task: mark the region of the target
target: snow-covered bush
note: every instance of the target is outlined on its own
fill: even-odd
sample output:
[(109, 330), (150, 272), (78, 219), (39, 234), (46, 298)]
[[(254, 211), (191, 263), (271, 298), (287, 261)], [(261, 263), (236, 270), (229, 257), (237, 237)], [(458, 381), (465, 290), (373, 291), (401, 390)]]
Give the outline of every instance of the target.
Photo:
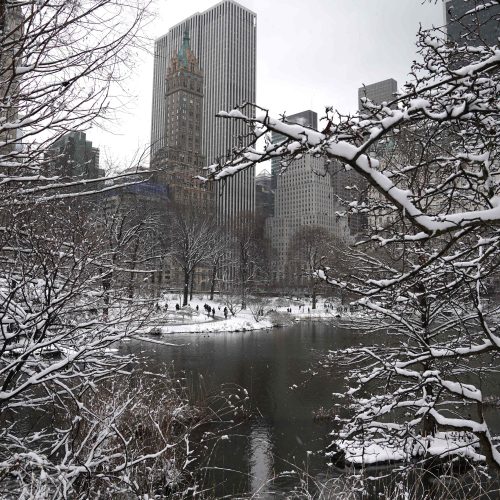
[(162, 374), (152, 374), (143, 367), (137, 366), (127, 377), (110, 378), (107, 382), (91, 388), (77, 401), (65, 398), (58, 407), (61, 411), (53, 417), (50, 426), (34, 423), (34, 433), (46, 443), (37, 452), (19, 449), (13, 456), (11, 474), (15, 480), (6, 481), (6, 497), (47, 499), (68, 498), (82, 499), (89, 498), (109, 499), (124, 498), (189, 498), (190, 492), (211, 486), (205, 484), (205, 466), (218, 439), (230, 432), (237, 419), (246, 418), (248, 395), (238, 387), (225, 387), (211, 394), (201, 391), (202, 396), (195, 397), (186, 387), (186, 380), (177, 378), (167, 367)]
[[(94, 402), (115, 379), (128, 380), (130, 359), (109, 349), (112, 344), (133, 334), (148, 319), (148, 305), (134, 303), (126, 284), (144, 258), (139, 253), (138, 225), (126, 224), (123, 216), (116, 217), (110, 225), (98, 217), (90, 200), (99, 202), (112, 187), (101, 179), (84, 179), (58, 167), (59, 152), (50, 147), (65, 134), (83, 130), (110, 114), (117, 103), (112, 98), (143, 40), (138, 34), (147, 18), (146, 1), (118, 2), (111, 0), (67, 1), (9, 1), (0, 4), (0, 272), (0, 488), (3, 497), (24, 498), (78, 498), (78, 486), (99, 478), (100, 484), (110, 484), (139, 466), (144, 456), (136, 453), (133, 460), (127, 455), (127, 447), (133, 440), (118, 431), (120, 412), (137, 403), (138, 399), (108, 400), (98, 407)], [(122, 178), (124, 185), (138, 183), (137, 179)]]
[(272, 310), (268, 314), (269, 319), (273, 327), (280, 327), (289, 326), (293, 324), (293, 319), (290, 314), (284, 312)]

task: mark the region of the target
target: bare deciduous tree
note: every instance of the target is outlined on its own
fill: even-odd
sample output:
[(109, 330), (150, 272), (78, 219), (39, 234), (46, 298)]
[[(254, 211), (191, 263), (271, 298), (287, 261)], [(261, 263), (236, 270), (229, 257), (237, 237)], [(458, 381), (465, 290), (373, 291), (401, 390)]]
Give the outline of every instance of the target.
[(183, 274), (183, 306), (188, 304), (190, 285), (197, 267), (206, 262), (210, 262), (213, 255), (218, 252), (218, 245), (213, 244), (221, 236), (215, 223), (213, 216), (204, 212), (200, 208), (193, 205), (180, 205), (172, 206), (172, 225), (170, 233), (171, 240), (169, 245), (170, 253), (182, 270)]
[(289, 254), (287, 274), (289, 282), (299, 287), (306, 285), (312, 301), (312, 309), (316, 309), (318, 289), (324, 285), (324, 281), (318, 278), (316, 271), (328, 262), (330, 264), (335, 258), (332, 254), (334, 238), (325, 228), (318, 226), (303, 226), (292, 236)]
[[(2, 495), (19, 498), (83, 498), (102, 494), (105, 486), (110, 495), (149, 493), (131, 478), (137, 469), (151, 463), (174, 445), (164, 433), (161, 420), (169, 411), (144, 413), (160, 436), (151, 446), (138, 449), (122, 415), (145, 403), (141, 398), (109, 399), (98, 408), (95, 401), (102, 400), (109, 383), (129, 377), (131, 359), (112, 350), (111, 345), (135, 333), (148, 318), (149, 308), (129, 300), (129, 293), (112, 278), (129, 271), (137, 272), (142, 264), (136, 244), (140, 239), (143, 225), (122, 225), (123, 231), (113, 246), (91, 206), (77, 201), (117, 188), (115, 184), (107, 187), (100, 179), (71, 178), (54, 171), (51, 144), (68, 132), (83, 130), (108, 115), (118, 103), (112, 99), (143, 41), (139, 33), (148, 16), (146, 1), (89, 0), (84, 2), (61, 0), (9, 0), (0, 2), (0, 290), (0, 486)], [(138, 181), (124, 178), (126, 185)]]
[(246, 310), (248, 294), (260, 284), (266, 281), (267, 277), (267, 264), (265, 248), (265, 243), (262, 238), (261, 228), (253, 214), (244, 213), (239, 216), (238, 222), (233, 231), (233, 251), (235, 266), (234, 272), (236, 285), (239, 289), (241, 301), (241, 308)]

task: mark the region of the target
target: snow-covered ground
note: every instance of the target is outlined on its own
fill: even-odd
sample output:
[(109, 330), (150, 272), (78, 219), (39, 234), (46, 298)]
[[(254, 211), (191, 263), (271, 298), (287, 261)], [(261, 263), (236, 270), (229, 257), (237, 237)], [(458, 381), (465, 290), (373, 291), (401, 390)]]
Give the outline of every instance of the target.
[[(179, 296), (169, 295), (160, 300), (153, 316), (153, 326), (149, 327), (146, 332), (160, 334), (183, 333), (201, 333), (224, 332), (254, 330), (272, 328), (272, 324), (267, 317), (260, 317), (256, 320), (250, 309), (242, 310), (238, 308), (234, 317), (228, 309), (227, 319), (224, 314), (225, 302), (218, 300), (210, 300), (205, 296), (199, 296), (193, 297), (188, 306), (181, 307), (177, 310), (175, 305), (181, 303)], [(210, 306), (210, 314), (205, 310), (204, 305)]]
[[(360, 316), (360, 311), (341, 310), (339, 304), (329, 299), (318, 301), (317, 308), (313, 309), (310, 301), (289, 299), (279, 297), (250, 300), (247, 309), (243, 310), (236, 306), (234, 315), (228, 310), (227, 319), (224, 314), (225, 303), (222, 299), (210, 300), (205, 296), (201, 295), (193, 297), (188, 306), (180, 307), (180, 297), (176, 295), (168, 295), (159, 301), (152, 319), (152, 325), (143, 332), (154, 334), (234, 332), (266, 329), (287, 324), (302, 320), (331, 320), (338, 319), (341, 314), (342, 320)], [(265, 314), (257, 317), (257, 310), (260, 306)], [(205, 305), (210, 306), (210, 315), (206, 312)], [(180, 309), (175, 309), (177, 303)]]

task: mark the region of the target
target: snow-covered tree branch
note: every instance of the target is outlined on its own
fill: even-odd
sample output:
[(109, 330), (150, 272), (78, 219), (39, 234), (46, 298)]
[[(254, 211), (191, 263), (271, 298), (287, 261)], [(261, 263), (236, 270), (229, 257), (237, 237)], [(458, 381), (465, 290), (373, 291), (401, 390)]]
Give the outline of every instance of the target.
[[(2, 497), (31, 498), (114, 498), (121, 494), (150, 494), (177, 482), (175, 474), (188, 475), (191, 461), (190, 431), (197, 423), (194, 408), (166, 376), (164, 391), (154, 396), (134, 378), (135, 359), (117, 352), (116, 343), (132, 336), (147, 322), (152, 306), (144, 296), (131, 300), (144, 273), (149, 273), (163, 255), (152, 229), (158, 225), (153, 215), (112, 204), (108, 196), (118, 183), (108, 184), (102, 179), (85, 179), (56, 169), (59, 152), (50, 147), (66, 133), (81, 131), (111, 116), (112, 111), (123, 104), (120, 85), (142, 44), (141, 30), (148, 18), (147, 2), (137, 1), (92, 0), (83, 2), (62, 0), (7, 0), (0, 2), (0, 489)], [(116, 176), (124, 186), (141, 183), (145, 177)], [(156, 465), (165, 475), (150, 471)], [(154, 401), (158, 407), (147, 406)]]
[[(328, 107), (321, 129), (316, 130), (272, 116), (266, 109), (247, 103), (236, 109), (219, 113), (220, 118), (248, 123), (247, 145), (234, 150), (224, 161), (209, 168), (207, 178), (221, 180), (251, 166), (275, 158), (280, 158), (284, 176), (291, 161), (305, 154), (323, 157), (332, 165), (356, 172), (369, 187), (366, 201), (346, 203), (346, 213), (364, 213), (369, 227), (348, 258), (358, 263), (343, 269), (324, 263), (317, 271), (317, 276), (347, 293), (376, 320), (378, 335), (395, 334), (379, 346), (345, 350), (331, 359), (347, 361), (353, 387), (349, 393), (354, 416), (340, 428), (334, 443), (335, 452), (353, 463), (369, 463), (393, 460), (438, 460), (450, 456), (459, 456), (500, 468), (500, 454), (490, 431), (486, 401), (491, 371), (499, 364), (498, 312), (490, 291), (498, 279), (500, 228), (500, 50), (498, 45), (455, 43), (445, 39), (441, 30), (419, 30), (417, 44), (420, 58), (413, 64), (409, 81), (392, 101), (378, 104), (365, 99), (362, 111), (347, 115)], [(470, 7), (496, 18), (498, 24), (498, 2), (474, 1)], [(270, 135), (274, 131), (284, 138), (272, 143)]]

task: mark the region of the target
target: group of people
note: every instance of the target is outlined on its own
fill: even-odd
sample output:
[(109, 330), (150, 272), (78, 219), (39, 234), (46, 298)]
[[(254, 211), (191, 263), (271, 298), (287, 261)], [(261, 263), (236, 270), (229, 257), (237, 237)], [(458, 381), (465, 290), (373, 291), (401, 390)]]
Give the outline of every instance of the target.
[(340, 313), (348, 313), (357, 312), (361, 307), (359, 304), (355, 303), (354, 304), (342, 305), (338, 306), (337, 308), (337, 312)]
[[(205, 303), (204, 306), (204, 308), (206, 312), (208, 317), (212, 316), (212, 318), (215, 318), (215, 308), (214, 308), (209, 305)], [(225, 319), (227, 319), (228, 314), (228, 310), (225, 306), (223, 311)], [(220, 305), (218, 308), (219, 308), (220, 311)], [(198, 310), (198, 305), (197, 308)]]
[[(209, 317), (215, 318), (215, 308), (205, 303), (203, 307), (208, 317), (211, 318)], [(224, 306), (223, 313), (226, 320), (228, 316), (228, 308)], [(155, 304), (155, 308), (157, 312), (161, 311), (161, 306), (158, 302)], [(181, 308), (179, 303), (175, 303), (175, 311), (179, 311)], [(163, 305), (163, 308), (166, 312), (168, 309), (168, 304), (166, 301)], [(196, 305), (196, 311), (199, 311), (199, 307), (200, 306)], [(221, 308), (221, 306), (218, 306), (219, 311)]]
[(204, 307), (204, 308), (206, 312), (208, 317), (212, 316), (212, 318), (215, 318), (215, 308), (213, 308), (207, 304), (205, 302)]
[[(305, 306), (303, 305), (299, 305), (298, 308), (298, 312), (304, 311), (305, 313)], [(292, 309), (290, 306), (288, 309), (287, 307), (287, 312), (292, 313)], [(308, 307), (308, 313), (310, 313), (310, 307)]]

